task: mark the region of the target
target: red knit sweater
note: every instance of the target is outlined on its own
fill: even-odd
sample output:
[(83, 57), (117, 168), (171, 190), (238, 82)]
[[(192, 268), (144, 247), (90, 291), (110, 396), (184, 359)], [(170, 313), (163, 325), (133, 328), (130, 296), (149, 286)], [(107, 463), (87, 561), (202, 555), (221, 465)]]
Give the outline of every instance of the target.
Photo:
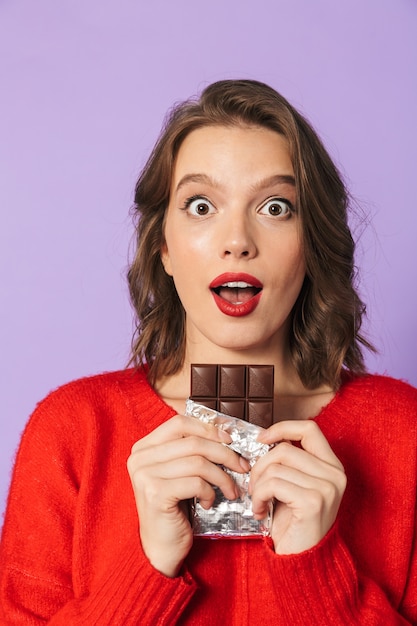
[(0, 552), (0, 624), (54, 624), (146, 626), (182, 624), (243, 626), (248, 624), (277, 625), (393, 625), (417, 623), (417, 560), (415, 537), (417, 450), (417, 390), (393, 379), (369, 376), (346, 381), (333, 401), (315, 418), (345, 467), (349, 481), (336, 524), (318, 546), (299, 555), (276, 556), (269, 539), (227, 540), (196, 539), (180, 577), (169, 579), (151, 567), (141, 548), (134, 499), (126, 464), (132, 444), (175, 414), (150, 388), (143, 374), (129, 370), (83, 379), (60, 388), (40, 403), (25, 430), (17, 457), (6, 514)]

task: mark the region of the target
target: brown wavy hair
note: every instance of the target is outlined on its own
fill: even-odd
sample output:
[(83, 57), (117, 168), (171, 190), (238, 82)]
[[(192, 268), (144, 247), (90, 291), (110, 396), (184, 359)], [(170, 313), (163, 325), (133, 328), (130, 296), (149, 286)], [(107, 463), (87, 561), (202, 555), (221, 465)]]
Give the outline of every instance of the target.
[(252, 80), (224, 80), (209, 85), (198, 99), (188, 100), (174, 107), (168, 116), (160, 136), (136, 184), (133, 212), (136, 230), (136, 248), (134, 258), (128, 272), (128, 280), (131, 298), (136, 315), (136, 327), (132, 343), (132, 355), (130, 363), (138, 366), (148, 363), (150, 383), (154, 383), (159, 377), (176, 373), (183, 364), (185, 352), (185, 313), (171, 277), (165, 273), (161, 260), (161, 247), (164, 241), (164, 218), (168, 206), (174, 162), (184, 138), (195, 129), (215, 125), (237, 125), (265, 127), (283, 135), (288, 141), (295, 177), (298, 210), (301, 218), (306, 275), (300, 294), (293, 308), (289, 343), (293, 362), (303, 384), (312, 390), (326, 383), (335, 389), (339, 386), (342, 368), (346, 368), (357, 375), (365, 373), (362, 347), (373, 348), (359, 332), (365, 308), (355, 288), (354, 243), (348, 224), (349, 196), (341, 176), (319, 138), (307, 120), (283, 97), (268, 85)]

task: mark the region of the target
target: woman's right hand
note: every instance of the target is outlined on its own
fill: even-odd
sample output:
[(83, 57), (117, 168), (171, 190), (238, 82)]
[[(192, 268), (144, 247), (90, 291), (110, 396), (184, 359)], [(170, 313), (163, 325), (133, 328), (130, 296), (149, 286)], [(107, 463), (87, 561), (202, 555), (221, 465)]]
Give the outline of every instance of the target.
[(203, 507), (208, 509), (213, 504), (215, 495), (212, 485), (217, 485), (228, 499), (233, 500), (239, 495), (235, 482), (219, 465), (223, 465), (231, 470), (242, 473), (249, 471), (248, 462), (222, 443), (231, 443), (230, 435), (215, 426), (201, 422), (193, 417), (177, 415), (134, 444), (127, 464), (134, 492), (140, 524), (140, 536), (143, 549), (151, 564), (166, 576), (173, 577), (177, 575), (192, 545), (193, 534), (188, 514), (187, 500), (197, 497)]

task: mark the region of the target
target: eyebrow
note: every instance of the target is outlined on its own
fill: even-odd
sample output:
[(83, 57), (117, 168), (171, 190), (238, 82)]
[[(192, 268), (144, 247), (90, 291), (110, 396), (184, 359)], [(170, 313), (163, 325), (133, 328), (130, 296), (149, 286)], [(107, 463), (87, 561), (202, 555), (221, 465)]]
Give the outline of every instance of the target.
[(213, 187), (220, 187), (219, 183), (218, 183), (213, 179), (209, 176), (205, 174), (192, 173), (190, 174), (186, 174), (179, 182), (176, 188), (176, 193), (184, 186), (191, 183), (196, 183), (205, 184), (209, 185)]
[[(258, 191), (264, 188), (281, 184), (286, 184), (295, 187), (295, 179), (293, 175), (288, 175), (276, 174), (258, 181), (251, 186), (252, 191)], [(183, 187), (191, 183), (197, 183), (211, 185), (209, 186), (220, 188), (222, 185), (206, 174), (193, 173), (189, 174), (186, 174), (179, 182), (176, 188), (176, 193)]]
[(250, 188), (254, 191), (258, 191), (263, 189), (269, 187), (277, 185), (282, 185), (284, 184), (289, 185), (295, 188), (295, 179), (293, 175), (276, 174), (265, 178), (255, 183)]

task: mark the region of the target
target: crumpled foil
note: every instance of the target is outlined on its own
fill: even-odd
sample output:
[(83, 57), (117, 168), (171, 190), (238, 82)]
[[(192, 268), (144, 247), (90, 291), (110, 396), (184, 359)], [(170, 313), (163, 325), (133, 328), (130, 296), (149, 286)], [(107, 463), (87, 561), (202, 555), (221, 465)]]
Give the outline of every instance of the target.
[[(217, 486), (213, 486), (215, 493), (215, 501), (210, 509), (204, 509), (199, 503), (197, 497), (193, 502), (191, 515), (194, 535), (215, 538), (225, 537), (232, 538), (265, 536), (269, 534), (272, 512), (272, 502), (267, 517), (261, 520), (256, 520), (253, 516), (251, 498), (248, 492), (249, 479), (250, 473), (241, 474), (224, 467), (223, 468), (236, 482), (240, 495), (236, 500), (228, 500)], [(220, 413), (188, 399), (186, 403), (186, 415), (195, 417), (203, 422), (213, 424), (230, 434), (232, 442), (226, 445), (248, 460), (252, 468), (258, 458), (267, 453), (271, 446), (257, 442), (257, 436), (263, 429), (246, 421)]]

